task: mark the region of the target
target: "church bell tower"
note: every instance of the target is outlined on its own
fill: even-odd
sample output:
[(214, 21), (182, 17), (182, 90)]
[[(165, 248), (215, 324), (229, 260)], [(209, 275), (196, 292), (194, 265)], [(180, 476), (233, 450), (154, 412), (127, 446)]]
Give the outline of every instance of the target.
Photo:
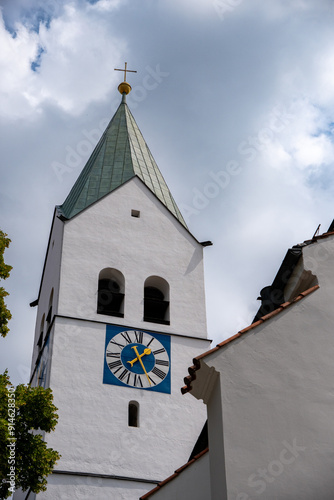
[[(60, 419), (55, 431), (46, 437), (48, 445), (60, 452), (61, 457), (48, 481), (47, 491), (37, 495), (38, 500), (65, 499), (136, 500), (187, 461), (205, 422), (206, 413), (204, 404), (180, 392), (185, 371), (193, 357), (208, 349), (203, 274), (203, 247), (189, 231), (166, 183), (126, 103), (126, 96), (132, 88), (125, 80), (118, 87), (122, 97), (118, 108), (63, 204), (55, 208), (39, 293), (31, 379), (32, 384), (52, 388)], [(32, 500), (37, 496), (30, 492), (25, 498)]]

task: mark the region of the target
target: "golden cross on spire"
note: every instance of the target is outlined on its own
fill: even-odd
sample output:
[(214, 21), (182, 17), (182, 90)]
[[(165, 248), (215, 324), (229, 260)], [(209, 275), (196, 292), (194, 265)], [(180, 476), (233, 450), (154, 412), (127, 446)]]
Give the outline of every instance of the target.
[(113, 69), (119, 71), (124, 71), (124, 82), (126, 82), (126, 73), (128, 72), (132, 72), (136, 73), (138, 71), (132, 70), (128, 70), (127, 67), (127, 62), (125, 62), (125, 68), (123, 69), (115, 69), (117, 68)]

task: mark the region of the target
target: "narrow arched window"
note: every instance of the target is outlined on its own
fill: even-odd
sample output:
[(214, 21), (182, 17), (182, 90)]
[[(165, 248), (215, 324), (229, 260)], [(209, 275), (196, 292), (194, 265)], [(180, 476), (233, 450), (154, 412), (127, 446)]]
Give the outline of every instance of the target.
[(49, 324), (46, 326), (49, 326), (51, 322), (52, 317), (52, 313), (53, 299), (54, 290), (52, 288), (50, 295), (48, 309), (46, 320), (46, 322)]
[(131, 427), (139, 427), (139, 403), (135, 401), (130, 401), (128, 407), (128, 426)]
[(43, 342), (44, 327), (45, 319), (45, 314), (43, 314), (43, 315), (40, 326), (40, 331), (38, 340), (37, 345), (39, 349), (40, 350), (42, 346)]
[(144, 285), (144, 321), (146, 321), (163, 324), (170, 324), (169, 309), (169, 285), (167, 281), (160, 277), (156, 276), (152, 276), (147, 278)]
[(123, 274), (118, 270), (111, 268), (104, 268), (99, 274), (97, 306), (97, 313), (102, 314), (120, 317), (124, 317), (124, 300), (125, 282)]

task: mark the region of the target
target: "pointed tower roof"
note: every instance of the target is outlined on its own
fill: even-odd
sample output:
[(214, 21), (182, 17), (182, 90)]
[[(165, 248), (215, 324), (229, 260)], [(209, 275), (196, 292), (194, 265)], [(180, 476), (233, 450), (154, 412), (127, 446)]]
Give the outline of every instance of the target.
[(126, 94), (132, 89), (126, 81), (119, 85), (119, 90), (122, 94), (122, 101), (70, 192), (64, 203), (58, 208), (65, 219), (69, 219), (76, 215), (89, 206), (114, 190), (135, 176), (139, 177), (144, 183), (179, 221), (187, 228), (186, 224), (164, 179), (126, 103)]

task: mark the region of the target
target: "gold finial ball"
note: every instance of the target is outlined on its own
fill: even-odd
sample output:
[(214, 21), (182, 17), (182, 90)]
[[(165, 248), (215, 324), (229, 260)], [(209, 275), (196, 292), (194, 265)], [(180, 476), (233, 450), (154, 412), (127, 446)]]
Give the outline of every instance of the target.
[(118, 87), (118, 91), (122, 94), (129, 94), (132, 88), (130, 84), (127, 82), (122, 82)]

